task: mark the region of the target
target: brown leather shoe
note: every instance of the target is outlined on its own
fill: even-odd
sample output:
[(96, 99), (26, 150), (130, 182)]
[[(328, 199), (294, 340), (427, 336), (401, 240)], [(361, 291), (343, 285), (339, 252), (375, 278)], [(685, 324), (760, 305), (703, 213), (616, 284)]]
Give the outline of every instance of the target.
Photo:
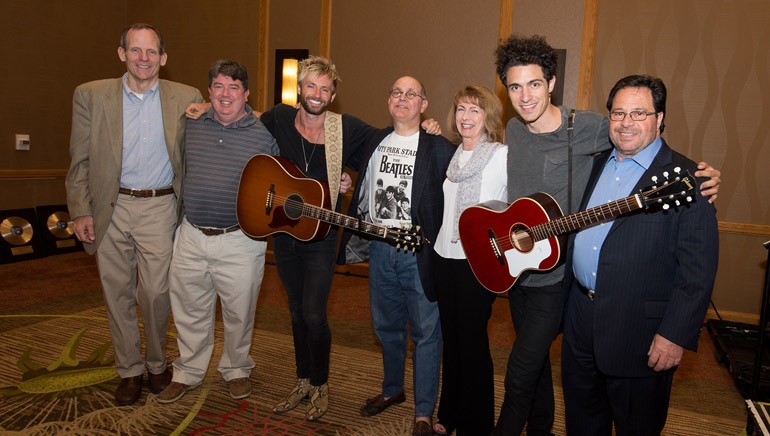
[(165, 404), (173, 403), (178, 400), (188, 391), (198, 387), (201, 383), (193, 385), (188, 385), (173, 381), (156, 397), (158, 403)]
[(157, 395), (161, 392), (168, 386), (172, 379), (173, 371), (172, 367), (167, 367), (163, 373), (157, 374), (149, 373), (149, 384), (150, 390), (153, 394)]
[(251, 394), (251, 383), (248, 377), (244, 377), (227, 381), (230, 396), (234, 399), (241, 399), (249, 397)]
[(415, 422), (414, 427), (413, 426), (412, 436), (432, 436), (433, 432), (429, 421), (420, 420)]
[(135, 377), (122, 378), (116, 390), (115, 395), (116, 403), (120, 406), (130, 405), (137, 402), (141, 395), (143, 376), (143, 374)]
[(373, 416), (378, 414), (393, 405), (402, 403), (406, 400), (405, 393), (402, 391), (397, 394), (387, 399), (384, 398), (382, 394), (380, 394), (374, 397), (367, 399), (364, 405), (360, 410), (360, 416)]

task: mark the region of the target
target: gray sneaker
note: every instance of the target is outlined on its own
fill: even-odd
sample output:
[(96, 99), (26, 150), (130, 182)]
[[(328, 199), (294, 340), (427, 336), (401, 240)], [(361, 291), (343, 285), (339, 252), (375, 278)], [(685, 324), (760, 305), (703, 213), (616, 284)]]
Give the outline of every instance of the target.
[(250, 396), (251, 392), (251, 385), (250, 381), (248, 377), (234, 379), (227, 382), (228, 384), (230, 396), (234, 399), (242, 399)]
[(309, 379), (305, 378), (301, 379), (298, 379), (296, 385), (283, 401), (276, 404), (273, 408), (273, 412), (278, 413), (283, 413), (293, 409), (305, 398), (307, 397), (311, 389)]
[(316, 421), (327, 412), (329, 405), (329, 393), (328, 382), (320, 386), (312, 386), (310, 393), (309, 407), (306, 412), (306, 419), (309, 421)]
[(188, 385), (178, 382), (172, 381), (166, 388), (157, 395), (157, 401), (162, 404), (172, 403), (178, 400), (189, 390), (193, 389), (201, 383), (194, 385)]

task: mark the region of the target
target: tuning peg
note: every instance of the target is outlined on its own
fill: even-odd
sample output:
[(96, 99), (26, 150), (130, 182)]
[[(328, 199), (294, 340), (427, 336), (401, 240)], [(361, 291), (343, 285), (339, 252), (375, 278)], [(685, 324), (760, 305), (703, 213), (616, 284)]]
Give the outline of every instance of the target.
[(665, 171), (664, 170), (663, 175), (667, 180), (669, 177), (669, 173), (668, 171)]
[(652, 176), (651, 178), (654, 183), (657, 183), (658, 177), (656, 176)]
[(667, 204), (663, 204), (662, 209), (664, 210), (668, 210), (670, 207), (670, 205), (666, 203)]
[(678, 174), (682, 173), (681, 172), (681, 167), (678, 167), (678, 166), (674, 168), (674, 172)]
[(686, 199), (687, 202), (689, 203), (693, 201), (693, 200), (691, 196), (687, 196)]
[(675, 203), (676, 206), (680, 206), (681, 205), (679, 200), (676, 200)]

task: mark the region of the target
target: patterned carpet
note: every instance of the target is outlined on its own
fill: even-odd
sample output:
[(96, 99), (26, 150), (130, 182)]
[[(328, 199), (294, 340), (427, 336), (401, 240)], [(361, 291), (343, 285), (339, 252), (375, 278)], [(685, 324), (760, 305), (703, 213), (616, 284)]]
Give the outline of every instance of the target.
[[(232, 400), (216, 368), (221, 346), (221, 323), (217, 328), (218, 339), (205, 383), (172, 405), (162, 405), (145, 392), (137, 405), (115, 408), (112, 396), (119, 379), (114, 371), (107, 324), (93, 258), (81, 252), (0, 266), (0, 434), (46, 434), (99, 435), (114, 434), (363, 435), (402, 435), (411, 433), (411, 364), (407, 364), (406, 385), (408, 401), (374, 418), (361, 418), (357, 412), (364, 399), (378, 392), (382, 374), (379, 350), (371, 329), (366, 278), (353, 275), (336, 275), (328, 312), (333, 335), (330, 378), (331, 408), (319, 423), (304, 421), (305, 403), (284, 415), (273, 414), (271, 408), (293, 385), (295, 378), (287, 304), (274, 267), (269, 265), (260, 295), (252, 352), (256, 365), (251, 377), (253, 394), (245, 400)], [(746, 411), (727, 369), (717, 363), (712, 342), (704, 332), (698, 354), (688, 352), (676, 377), (665, 435), (738, 435), (745, 425)], [(502, 399), (504, 371), (510, 344), (514, 337), (505, 299), (500, 299), (495, 305), (490, 331), (495, 368), (498, 407)], [(552, 348), (557, 399), (556, 434), (565, 434), (559, 375), (559, 340)], [(177, 354), (173, 326), (170, 322), (168, 352), (171, 359)]]

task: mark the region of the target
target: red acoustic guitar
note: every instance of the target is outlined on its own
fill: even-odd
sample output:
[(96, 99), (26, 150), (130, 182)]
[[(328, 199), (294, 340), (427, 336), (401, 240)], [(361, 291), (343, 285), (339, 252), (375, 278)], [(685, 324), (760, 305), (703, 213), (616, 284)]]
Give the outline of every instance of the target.
[(253, 156), (246, 164), (242, 172), (237, 195), (237, 215), (239, 224), (244, 233), (253, 237), (264, 237), (276, 233), (285, 233), (303, 241), (322, 239), (327, 235), (331, 224), (355, 230), (389, 241), (398, 247), (414, 251), (420, 248), (423, 239), (418, 228), (410, 229), (390, 228), (361, 220), (330, 210), (331, 200), (327, 183), (306, 177), (295, 165), (285, 158), (261, 154)]
[(679, 199), (689, 202), (695, 200), (691, 194), (695, 188), (695, 179), (689, 172), (685, 172), (668, 181), (668, 173), (664, 173), (665, 181), (659, 185), (652, 185), (629, 197), (604, 204), (564, 217), (559, 206), (551, 196), (542, 192), (521, 198), (510, 204), (499, 201), (491, 201), (467, 208), (460, 216), (458, 229), (462, 245), (474, 275), (485, 288), (496, 293), (505, 292), (513, 286), (521, 273), (527, 270), (547, 271), (556, 266), (562, 258), (566, 244), (565, 234), (637, 210), (659, 203), (664, 210), (670, 207), (669, 203), (680, 204)]

